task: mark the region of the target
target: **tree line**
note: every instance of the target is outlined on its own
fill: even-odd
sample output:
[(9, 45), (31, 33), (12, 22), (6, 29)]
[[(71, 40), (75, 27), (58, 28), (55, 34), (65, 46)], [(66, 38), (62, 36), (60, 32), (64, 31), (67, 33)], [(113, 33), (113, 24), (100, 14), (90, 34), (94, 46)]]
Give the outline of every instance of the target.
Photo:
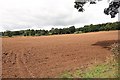
[(52, 28), (51, 30), (36, 30), (30, 29), (26, 30), (14, 31), (6, 31), (2, 32), (2, 36), (6, 36), (10, 37), (15, 36), (38, 36), (47, 35), (51, 35), (66, 34), (71, 34), (75, 33), (76, 34), (83, 33), (92, 32), (103, 31), (116, 30), (120, 30), (120, 22), (116, 22), (112, 23), (108, 23), (100, 24), (92, 25), (94, 24), (88, 25), (83, 26), (85, 27), (75, 28), (75, 26), (73, 26), (66, 28), (58, 28), (60, 29), (56, 28)]

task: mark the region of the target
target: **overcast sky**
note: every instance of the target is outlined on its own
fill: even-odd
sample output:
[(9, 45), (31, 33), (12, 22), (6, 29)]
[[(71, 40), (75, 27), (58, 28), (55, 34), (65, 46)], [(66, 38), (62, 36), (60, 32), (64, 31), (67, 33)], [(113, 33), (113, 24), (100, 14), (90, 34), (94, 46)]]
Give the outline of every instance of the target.
[(116, 18), (111, 19), (110, 16), (105, 15), (103, 12), (104, 8), (107, 8), (108, 6), (107, 0), (104, 0), (94, 5), (92, 5), (86, 4), (85, 9), (86, 11), (83, 13), (78, 12), (74, 7), (74, 0), (0, 0), (0, 31), (11, 30), (17, 30), (32, 29), (50, 29), (53, 27), (63, 28), (64, 27), (68, 27), (72, 25), (77, 26), (75, 27), (80, 27), (89, 24), (94, 24), (110, 22), (114, 22), (118, 20), (118, 16), (116, 16)]

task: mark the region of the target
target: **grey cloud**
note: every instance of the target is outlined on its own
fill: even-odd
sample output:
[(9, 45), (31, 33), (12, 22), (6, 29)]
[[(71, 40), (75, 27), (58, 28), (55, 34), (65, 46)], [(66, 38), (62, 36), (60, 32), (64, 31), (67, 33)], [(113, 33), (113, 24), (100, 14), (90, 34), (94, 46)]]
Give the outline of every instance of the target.
[[(8, 1), (9, 2), (2, 1), (4, 2), (0, 3), (0, 10), (2, 14), (0, 16), (2, 19), (0, 21), (0, 25), (3, 29), (0, 30), (17, 30), (32, 28), (38, 28), (47, 29), (55, 26), (66, 26), (64, 27), (71, 25), (80, 25), (80, 26), (84, 24), (94, 23), (98, 23), (110, 21), (114, 21), (117, 19), (113, 19), (113, 20), (107, 17), (102, 13), (99, 12), (102, 10), (100, 9), (103, 9), (99, 6), (98, 5), (98, 10), (97, 7), (92, 7), (88, 10), (87, 10), (83, 13), (78, 13), (76, 9), (74, 9), (74, 0), (58, 0), (56, 3), (56, 0), (35, 0), (37, 1), (32, 0), (19, 0), (19, 4), (16, 0)], [(11, 3), (9, 7), (5, 6), (6, 2), (7, 4), (10, 3)], [(12, 2), (16, 3), (15, 6), (10, 2)], [(106, 5), (104, 4), (99, 4), (102, 6)], [(94, 12), (90, 12), (92, 11), (92, 8)], [(28, 2), (29, 1), (29, 4), (27, 4)], [(101, 14), (100, 15), (99, 17), (99, 13)], [(25, 3), (22, 3), (23, 2)]]

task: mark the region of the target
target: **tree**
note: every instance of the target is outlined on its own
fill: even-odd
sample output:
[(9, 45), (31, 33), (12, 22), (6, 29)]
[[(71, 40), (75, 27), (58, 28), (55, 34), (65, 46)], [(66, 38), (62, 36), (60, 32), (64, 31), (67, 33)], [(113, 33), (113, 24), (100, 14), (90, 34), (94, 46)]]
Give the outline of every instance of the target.
[(46, 35), (46, 31), (45, 30), (41, 30), (41, 35)]
[[(104, 9), (104, 11), (103, 9), (104, 14), (109, 15), (111, 15), (111, 18), (114, 18), (116, 15), (117, 14), (120, 12), (118, 10), (120, 6), (120, 0), (111, 0), (113, 1), (109, 0), (110, 1), (112, 2), (109, 3), (109, 7)], [(75, 4), (74, 7), (80, 12), (84, 12), (85, 11), (83, 7), (85, 4), (89, 2), (91, 4), (96, 4), (98, 2), (96, 1), (101, 1), (103, 0), (88, 0), (90, 1), (86, 0), (75, 0)]]
[(64, 28), (63, 30), (65, 33), (66, 34), (70, 34), (70, 29), (68, 28)]
[(52, 29), (49, 31), (49, 34), (52, 34), (53, 36), (54, 32), (54, 28), (50, 28)]
[(4, 32), (0, 32), (0, 36), (4, 36)]
[(70, 28), (69, 26), (70, 33), (74, 33), (75, 32), (75, 28), (76, 27), (72, 26)]
[(24, 36), (29, 36), (29, 34), (30, 28), (29, 30), (25, 30), (24, 32)]
[(4, 35), (10, 37), (14, 36), (13, 35), (11, 31), (6, 31)]
[(64, 29), (60, 28), (61, 29), (56, 28), (52, 28), (52, 29), (48, 31), (49, 30), (35, 30), (31, 29), (33, 30), (28, 29), (28, 30), (14, 31), (8, 31), (2, 32), (2, 36), (10, 36), (8, 37), (17, 36), (23, 36), (21, 35), (28, 36), (35, 36), (48, 35), (61, 34), (65, 34), (80, 33), (85, 33), (90, 32), (103, 31), (116, 30), (120, 30), (120, 22), (116, 22), (112, 23), (108, 23), (100, 24), (92, 25), (94, 24), (88, 25), (83, 26), (85, 27), (75, 28), (75, 26), (72, 26), (68, 28), (62, 28)]
[(20, 31), (14, 31), (11, 33), (15, 36), (20, 35)]
[(35, 36), (35, 32), (32, 28), (32, 30), (30, 30), (30, 34), (31, 36)]

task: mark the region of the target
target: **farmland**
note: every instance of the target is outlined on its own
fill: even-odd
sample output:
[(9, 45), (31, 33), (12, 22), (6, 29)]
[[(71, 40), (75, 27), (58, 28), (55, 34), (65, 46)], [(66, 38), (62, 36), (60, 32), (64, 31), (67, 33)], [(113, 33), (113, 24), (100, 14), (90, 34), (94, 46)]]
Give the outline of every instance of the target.
[(2, 76), (5, 78), (13, 78), (17, 77), (24, 78), (40, 78), (57, 77), (62, 73), (66, 71), (74, 71), (79, 68), (81, 67), (85, 68), (96, 63), (99, 64), (103, 63), (105, 62), (107, 57), (110, 57), (111, 54), (110, 47), (113, 43), (117, 42), (118, 38), (118, 31), (103, 31), (101, 32), (95, 32), (79, 34), (74, 34), (58, 35), (46, 36), (42, 36), (36, 37), (38, 36), (32, 37), (17, 37), (5, 38), (1, 39), (3, 40), (2, 48), (3, 46), (2, 57), (2, 66), (3, 64), (2, 72)]

